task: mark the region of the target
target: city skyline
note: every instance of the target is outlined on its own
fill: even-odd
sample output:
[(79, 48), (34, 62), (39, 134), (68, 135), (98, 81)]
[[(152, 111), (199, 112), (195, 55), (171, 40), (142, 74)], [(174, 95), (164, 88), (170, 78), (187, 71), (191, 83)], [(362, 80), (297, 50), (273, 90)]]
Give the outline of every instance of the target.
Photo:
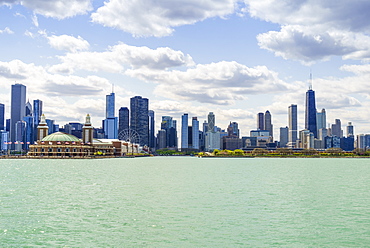
[[(249, 130), (255, 129), (256, 113), (271, 111), (274, 135), (278, 137), (279, 129), (288, 125), (287, 109), (292, 103), (298, 106), (298, 130), (304, 128), (305, 93), (309, 87), (309, 73), (312, 69), (317, 110), (326, 109), (327, 127), (339, 118), (344, 126), (351, 121), (355, 127), (355, 134), (370, 133), (368, 118), (370, 114), (369, 65), (370, 51), (368, 31), (370, 22), (366, 17), (370, 6), (362, 1), (338, 1), (334, 4), (305, 1), (298, 3), (291, 1), (238, 1), (224, 0), (214, 4), (211, 0), (195, 4), (191, 1), (180, 1), (174, 6), (168, 5), (166, 1), (158, 1), (155, 9), (150, 3), (144, 8), (141, 1), (130, 4), (126, 1), (112, 0), (108, 1), (68, 0), (63, 7), (57, 1), (46, 5), (41, 1), (30, 3), (0, 0), (1, 23), (0, 28), (1, 45), (6, 48), (0, 59), (0, 103), (5, 104), (6, 118), (10, 118), (10, 99), (11, 85), (17, 82), (27, 86), (27, 98), (31, 102), (39, 98), (43, 103), (43, 113), (61, 125), (70, 122), (83, 122), (86, 114), (90, 112), (94, 126), (101, 126), (100, 122), (105, 116), (105, 96), (111, 93), (113, 84), (116, 96), (115, 117), (120, 108), (130, 106), (130, 97), (141, 96), (150, 99), (150, 109), (155, 111), (156, 130), (160, 126), (161, 116), (170, 115), (180, 123), (182, 114), (187, 113), (202, 123), (212, 111), (217, 117), (217, 126), (226, 129), (230, 121), (239, 123), (242, 137), (248, 135)], [(169, 13), (165, 17), (158, 14), (164, 12)], [(306, 10), (315, 10), (315, 19), (311, 12)]]

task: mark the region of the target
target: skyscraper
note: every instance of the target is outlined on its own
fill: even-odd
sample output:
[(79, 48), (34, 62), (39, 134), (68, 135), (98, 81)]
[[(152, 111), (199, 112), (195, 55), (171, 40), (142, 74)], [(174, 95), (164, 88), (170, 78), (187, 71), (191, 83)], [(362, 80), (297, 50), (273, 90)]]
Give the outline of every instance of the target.
[(41, 118), (43, 111), (42, 112), (43, 106), (43, 102), (40, 100), (38, 99), (33, 101), (33, 114), (34, 122), (33, 120), (34, 128), (33, 126), (34, 132), (34, 136), (33, 141), (36, 141), (37, 139), (37, 127), (39, 124), (41, 120)]
[(119, 135), (122, 131), (126, 130), (129, 130), (129, 109), (126, 107), (121, 107), (119, 110), (119, 126), (118, 131)]
[(343, 130), (341, 128), (341, 123), (340, 119), (335, 119), (335, 124), (332, 124), (331, 131), (332, 136), (343, 137)]
[(288, 141), (288, 146), (290, 147), (294, 147), (298, 138), (297, 135), (298, 127), (297, 122), (298, 124), (297, 117), (297, 105), (293, 104), (291, 104), (288, 108), (289, 126), (288, 125), (289, 130)]
[(287, 127), (280, 127), (280, 147), (286, 147), (288, 142), (289, 132), (289, 128)]
[(40, 100), (38, 99), (33, 101), (33, 111), (34, 123), (37, 129), (37, 127), (41, 119), (41, 116), (43, 112), (42, 109), (43, 109), (42, 105), (43, 107), (43, 102)]
[(309, 89), (306, 93), (306, 102), (305, 121), (305, 129), (308, 130), (313, 133), (315, 138), (317, 138), (317, 122), (316, 115), (317, 111), (316, 110), (315, 97), (315, 93), (312, 89), (312, 85), (310, 85)]
[(262, 113), (258, 113), (257, 116), (257, 129), (260, 130), (265, 130), (265, 122), (264, 117), (265, 119), (264, 113), (260, 112)]
[(181, 149), (187, 149), (188, 147), (188, 115), (189, 114), (185, 113), (182, 115), (181, 124)]
[(148, 113), (149, 111), (148, 107), (149, 105), (149, 101), (147, 98), (143, 98), (140, 96), (135, 96), (130, 99), (130, 129), (134, 131), (139, 135), (140, 141), (140, 145), (149, 145), (149, 117)]
[(319, 135), (319, 130), (325, 128), (326, 128), (326, 112), (324, 108), (320, 111), (322, 112), (317, 112), (317, 131)]
[(199, 150), (199, 120), (198, 122), (197, 117), (193, 117), (192, 120), (192, 148), (198, 150)]
[(348, 122), (347, 131), (347, 137), (350, 137), (354, 136), (354, 128), (352, 124), (352, 122)]
[(151, 148), (155, 148), (156, 144), (155, 139), (155, 112), (153, 110), (149, 110), (148, 114), (149, 116), (149, 147)]
[(169, 116), (162, 116), (161, 129), (166, 131), (166, 147), (171, 148), (169, 147), (173, 148), (177, 147), (177, 135), (176, 124), (176, 120), (173, 120), (173, 118)]
[(103, 127), (105, 135), (105, 138), (110, 139), (117, 139), (118, 137), (118, 119), (115, 115), (115, 95), (112, 91), (112, 93), (108, 95), (106, 95), (106, 118), (103, 122)]
[[(23, 117), (25, 116), (26, 92), (26, 86), (21, 84), (13, 84), (11, 88), (11, 108), (10, 129), (10, 140), (12, 143), (16, 141), (16, 123), (19, 121), (23, 121)], [(15, 148), (11, 145), (11, 149)]]
[[(264, 117), (265, 120), (264, 129), (265, 130), (269, 131), (271, 137), (273, 138), (273, 128), (271, 115), (269, 111), (267, 110)], [(263, 130), (262, 128), (261, 130)]]
[(107, 95), (106, 96), (106, 118), (110, 118), (115, 117), (115, 93), (112, 92), (111, 94)]
[(209, 112), (208, 117), (208, 131), (210, 132), (214, 132), (215, 130), (214, 131), (215, 125), (215, 116), (213, 112)]
[(5, 130), (5, 124), (4, 126), (5, 120), (5, 106), (4, 104), (0, 104), (0, 130)]

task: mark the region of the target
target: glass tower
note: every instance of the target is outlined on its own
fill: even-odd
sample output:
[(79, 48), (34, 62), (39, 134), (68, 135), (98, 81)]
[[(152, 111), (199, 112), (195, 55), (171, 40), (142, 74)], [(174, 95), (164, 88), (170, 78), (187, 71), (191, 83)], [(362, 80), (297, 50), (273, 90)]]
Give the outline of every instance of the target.
[(149, 116), (149, 147), (151, 148), (155, 148), (156, 144), (155, 135), (155, 112), (153, 110), (149, 110), (148, 114)]
[(4, 127), (5, 119), (5, 106), (4, 104), (0, 104), (0, 130), (5, 130), (5, 125)]
[(149, 111), (148, 107), (149, 105), (149, 101), (147, 98), (143, 98), (140, 96), (135, 96), (130, 99), (130, 129), (134, 131), (139, 135), (140, 141), (140, 145), (149, 145), (149, 117), (148, 113)]
[(317, 110), (316, 112), (315, 96), (315, 92), (310, 88), (306, 93), (306, 103), (305, 122), (305, 129), (308, 130), (313, 133), (315, 138), (317, 138), (317, 120), (316, 116)]
[(264, 127), (264, 131), (265, 130), (269, 131), (270, 136), (273, 137), (273, 131), (272, 118), (270, 112), (267, 110), (264, 117), (265, 118), (264, 123), (265, 123)]
[(112, 91), (112, 93), (108, 95), (106, 95), (106, 118), (111, 118), (115, 117), (115, 95)]
[(289, 128), (288, 140), (289, 146), (290, 146), (294, 147), (297, 139), (298, 139), (297, 134), (298, 129), (297, 112), (297, 105), (293, 104), (291, 104), (288, 108), (289, 125), (288, 129)]
[[(21, 84), (15, 84), (11, 86), (11, 108), (10, 129), (10, 140), (12, 143), (16, 141), (16, 123), (19, 121), (23, 121), (23, 117), (25, 116), (26, 94), (26, 86)], [(14, 147), (12, 144), (11, 148), (14, 149)]]
[(197, 117), (193, 117), (192, 120), (192, 148), (198, 150), (199, 148), (199, 120), (198, 122)]
[(126, 107), (121, 107), (119, 110), (119, 126), (118, 133), (120, 133), (124, 130), (129, 130), (129, 109)]
[(182, 115), (181, 130), (181, 148), (183, 149), (187, 149), (188, 147), (188, 115), (189, 114), (185, 113)]

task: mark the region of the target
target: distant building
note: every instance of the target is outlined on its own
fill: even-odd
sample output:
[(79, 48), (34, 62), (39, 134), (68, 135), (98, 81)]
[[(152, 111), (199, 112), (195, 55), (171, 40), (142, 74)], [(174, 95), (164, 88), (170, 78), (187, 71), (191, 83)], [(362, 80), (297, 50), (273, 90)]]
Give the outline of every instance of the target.
[(5, 105), (0, 103), (0, 131), (3, 130), (5, 130)]
[(288, 109), (288, 115), (289, 123), (288, 130), (289, 128), (288, 143), (288, 147), (293, 148), (296, 146), (296, 142), (298, 138), (298, 124), (297, 109), (297, 105), (293, 104), (291, 104)]
[(287, 127), (280, 127), (280, 147), (286, 147), (288, 143), (289, 128)]
[(220, 132), (215, 130), (217, 128), (215, 125), (215, 116), (213, 112), (209, 112), (208, 117), (208, 126), (207, 131), (205, 134), (205, 151), (212, 151), (216, 149), (220, 149), (221, 147), (221, 139)]
[(197, 150), (199, 150), (199, 120), (198, 122), (197, 117), (193, 117), (192, 120), (192, 149)]
[(11, 105), (10, 132), (10, 139), (13, 145), (12, 145), (11, 149), (14, 149), (14, 143), (16, 140), (16, 123), (19, 121), (23, 121), (23, 117), (25, 116), (26, 92), (26, 86), (21, 84), (15, 84), (11, 86)]
[(312, 89), (312, 85), (311, 84), (309, 89), (306, 93), (306, 102), (305, 121), (305, 129), (311, 131), (309, 132), (313, 133), (314, 137), (317, 138), (317, 119), (316, 115), (317, 113), (315, 99), (315, 93)]
[(181, 150), (188, 149), (188, 118), (188, 114), (186, 113), (184, 113), (181, 118)]
[(33, 119), (34, 117), (33, 126), (33, 135), (34, 133), (33, 141), (36, 141), (37, 139), (37, 127), (39, 124), (41, 120), (41, 116), (43, 113), (43, 102), (40, 100), (38, 99), (33, 101)]
[(322, 112), (317, 112), (316, 116), (317, 122), (316, 120), (317, 124), (317, 131), (318, 133), (320, 129), (325, 128), (326, 128), (326, 110), (324, 108), (320, 111)]
[(267, 110), (265, 114), (265, 127), (264, 125), (265, 129), (263, 129), (269, 131), (270, 135), (273, 141), (273, 129), (272, 120), (271, 113)]
[(265, 130), (265, 121), (264, 117), (265, 119), (264, 113), (260, 112), (262, 113), (258, 113), (257, 116), (257, 130)]
[(144, 146), (144, 145), (148, 146), (149, 144), (149, 117), (148, 113), (149, 109), (148, 107), (149, 105), (149, 101), (147, 98), (143, 98), (140, 96), (135, 96), (130, 99), (130, 130), (134, 131), (139, 135), (140, 139), (140, 145)]
[(103, 127), (106, 139), (117, 139), (118, 137), (118, 119), (115, 115), (115, 95), (112, 91), (112, 93), (108, 95), (106, 95), (106, 118), (103, 122)]
[(33, 116), (32, 106), (28, 100), (25, 106), (25, 116)]
[(332, 124), (331, 129), (331, 133), (333, 136), (337, 136), (341, 138), (343, 137), (343, 130), (341, 128), (341, 123), (340, 119), (335, 119), (335, 124)]
[(120, 138), (120, 134), (124, 134), (122, 133), (124, 130), (128, 131), (129, 129), (129, 109), (126, 107), (121, 107), (119, 110), (119, 115), (118, 119), (119, 123), (118, 132), (118, 138)]
[(352, 124), (352, 122), (348, 122), (347, 131), (347, 137), (350, 137), (354, 136), (354, 128)]
[(148, 112), (149, 118), (149, 146), (150, 148), (154, 148), (156, 147), (155, 130), (155, 112), (153, 110), (149, 110)]

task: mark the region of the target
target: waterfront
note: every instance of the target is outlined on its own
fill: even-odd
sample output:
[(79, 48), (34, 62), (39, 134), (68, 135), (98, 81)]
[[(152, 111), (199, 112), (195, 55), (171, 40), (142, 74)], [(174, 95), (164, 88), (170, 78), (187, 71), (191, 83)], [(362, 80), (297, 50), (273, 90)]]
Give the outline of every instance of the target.
[(187, 157), (156, 157), (152, 158), (75, 160), (0, 160), (0, 243), (5, 247), (152, 247), (270, 247), (274, 246), (301, 247), (370, 247), (370, 167), (367, 159), (329, 158), (325, 159), (265, 158), (244, 159), (232, 158), (203, 159)]

